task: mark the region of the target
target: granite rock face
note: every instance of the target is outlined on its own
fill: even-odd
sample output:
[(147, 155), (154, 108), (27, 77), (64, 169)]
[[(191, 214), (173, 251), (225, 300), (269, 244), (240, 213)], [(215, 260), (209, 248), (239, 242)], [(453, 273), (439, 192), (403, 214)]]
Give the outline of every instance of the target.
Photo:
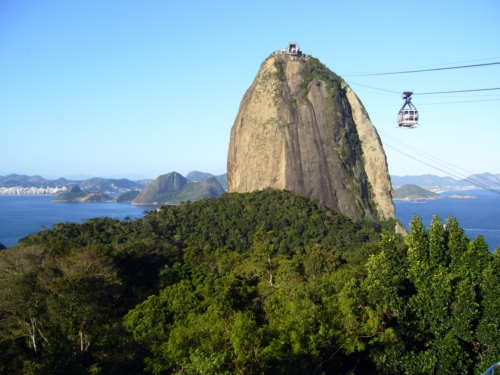
[(384, 151), (379, 137), (359, 99), (345, 82), (316, 59), (309, 57), (292, 58), (288, 56), (273, 55), (263, 63), (252, 84), (243, 97), (231, 133), (227, 164), (228, 192), (249, 192), (266, 188), (285, 189), (307, 195), (355, 219), (367, 218), (373, 220), (395, 218), (391, 184)]

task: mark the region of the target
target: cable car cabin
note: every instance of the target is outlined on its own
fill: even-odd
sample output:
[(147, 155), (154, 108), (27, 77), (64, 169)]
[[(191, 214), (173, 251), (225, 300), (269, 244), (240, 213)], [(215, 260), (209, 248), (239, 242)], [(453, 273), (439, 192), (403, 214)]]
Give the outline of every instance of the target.
[(398, 114), (398, 127), (403, 128), (413, 128), (418, 126), (418, 120), (419, 116), (418, 111), (415, 107), (411, 102), (411, 96), (414, 92), (404, 92), (402, 98), (405, 99), (405, 102)]

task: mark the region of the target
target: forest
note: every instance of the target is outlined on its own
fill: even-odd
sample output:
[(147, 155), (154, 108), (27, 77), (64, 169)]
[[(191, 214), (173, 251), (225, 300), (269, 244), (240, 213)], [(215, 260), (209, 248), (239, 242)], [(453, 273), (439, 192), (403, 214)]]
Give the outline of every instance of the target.
[(223, 193), (219, 198), (183, 203), (148, 212), (142, 220), (95, 218), (81, 223), (55, 223), (53, 227), (23, 238), (18, 245), (0, 253), (0, 374), (370, 374), (481, 374), (500, 358), (500, 252), (490, 252), (481, 235), (471, 241), (453, 217), (442, 219), (436, 216), (427, 229), (419, 217), (413, 217), (407, 237), (393, 233), (394, 221), (376, 223), (352, 220), (307, 197), (286, 191), (270, 189), (251, 193)]

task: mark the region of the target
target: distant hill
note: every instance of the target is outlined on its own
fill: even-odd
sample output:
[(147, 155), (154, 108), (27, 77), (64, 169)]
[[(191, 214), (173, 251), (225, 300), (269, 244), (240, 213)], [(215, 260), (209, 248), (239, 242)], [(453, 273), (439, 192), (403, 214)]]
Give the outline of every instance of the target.
[(440, 195), (422, 188), (416, 185), (412, 184), (406, 184), (395, 190), (393, 199), (398, 200), (432, 200), (440, 198)]
[(201, 181), (189, 181), (177, 172), (173, 172), (168, 174), (162, 175), (145, 187), (132, 203), (136, 205), (161, 204), (167, 203), (170, 204), (177, 204), (183, 201), (194, 201), (210, 197), (214, 198), (225, 192), (215, 177), (211, 176)]
[(95, 178), (91, 178), (80, 183), (81, 188), (86, 190), (90, 192), (114, 192), (119, 191), (140, 190), (138, 184), (130, 180), (126, 179), (118, 179), (120, 180), (113, 179)]
[[(482, 185), (493, 188), (500, 188), (500, 174), (484, 173), (480, 174), (475, 174), (468, 177), (467, 180), (472, 180)], [(471, 185), (471, 183), (463, 180), (460, 180), (464, 183), (468, 185)]]
[(428, 174), (417, 176), (395, 176), (391, 175), (391, 182), (393, 186), (400, 186), (408, 184), (412, 184), (420, 186), (445, 186), (452, 187), (475, 186), (481, 185), (489, 187), (500, 188), (500, 174), (483, 173), (481, 174), (474, 174), (462, 179), (458, 180), (452, 177), (444, 177)]
[(55, 180), (47, 180), (40, 176), (29, 176), (23, 175), (11, 174), (7, 176), (0, 176), (0, 187), (7, 188), (15, 187), (30, 188), (49, 188), (64, 187), (69, 188), (77, 185), (89, 192), (101, 193), (118, 192), (124, 192), (132, 190), (141, 190), (153, 180), (145, 180), (133, 181), (126, 179), (118, 179), (92, 178), (81, 181), (77, 180), (69, 180), (64, 178), (60, 178)]
[(140, 191), (128, 191), (117, 196), (115, 199), (116, 202), (131, 202), (139, 195)]
[(67, 191), (60, 194), (55, 197), (53, 201), (56, 202), (98, 202), (113, 201), (113, 198), (101, 193), (94, 193), (85, 191), (79, 188), (79, 186), (74, 186)]
[(185, 176), (188, 181), (199, 181), (204, 180), (209, 177), (215, 177), (221, 186), (226, 190), (227, 190), (226, 178), (227, 174), (228, 173), (225, 173), (221, 175), (215, 176), (212, 174), (203, 172), (195, 171), (191, 171)]
[(190, 181), (197, 181), (206, 179), (206, 178), (214, 176), (213, 174), (209, 173), (202, 172), (198, 171), (192, 171), (187, 174), (186, 174), (185, 178)]
[(401, 186), (405, 185), (410, 184), (421, 186), (466, 186), (467, 184), (461, 181), (459, 181), (451, 177), (442, 177), (429, 174), (418, 176), (391, 176), (391, 181), (393, 186)]

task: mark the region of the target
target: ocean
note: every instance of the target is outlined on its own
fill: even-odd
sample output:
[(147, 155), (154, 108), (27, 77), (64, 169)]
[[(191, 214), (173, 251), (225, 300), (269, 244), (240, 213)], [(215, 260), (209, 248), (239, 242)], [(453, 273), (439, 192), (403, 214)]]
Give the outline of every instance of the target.
[[(52, 202), (53, 196), (38, 195), (30, 196), (0, 196), (0, 242), (7, 247), (11, 247), (28, 234), (41, 230), (42, 226), (48, 229), (56, 222), (72, 222), (81, 223), (87, 219), (97, 217), (108, 217), (122, 219), (128, 216), (132, 219), (142, 218), (146, 210), (154, 209), (154, 206), (134, 206), (129, 203), (102, 202), (96, 203), (58, 203)], [(415, 214), (422, 218), (424, 225), (428, 226), (436, 213), (445, 221), (449, 215), (454, 216), (470, 238), (475, 239), (477, 235), (483, 235), (491, 252), (500, 246), (500, 195), (481, 189), (460, 191), (450, 191), (441, 193), (442, 198), (432, 201), (395, 201), (397, 218), (409, 229), (409, 223)], [(474, 195), (475, 199), (465, 199), (449, 198), (452, 194)]]
[(43, 225), (47, 230), (51, 228), (53, 223), (58, 223), (72, 222), (81, 223), (87, 219), (98, 217), (106, 217), (117, 218), (121, 220), (128, 216), (132, 219), (143, 218), (145, 210), (154, 209), (154, 206), (135, 206), (130, 203), (102, 202), (97, 202), (93, 203), (53, 202), (54, 196), (42, 195), (20, 195), (16, 196), (4, 195), (0, 195), (0, 243), (7, 247), (11, 247), (24, 237), (31, 233), (40, 231)]
[[(434, 215), (439, 215), (444, 223), (450, 215), (456, 218), (460, 226), (465, 230), (466, 234), (471, 240), (475, 239), (478, 235), (482, 235), (485, 239), (490, 251), (495, 251), (496, 248), (500, 247), (500, 190), (496, 190), (498, 194), (482, 189), (471, 189), (473, 190), (448, 191), (441, 193), (442, 198), (431, 201), (402, 201), (398, 200), (394, 201), (396, 208), (396, 216), (405, 227), (409, 230), (409, 223), (414, 215), (421, 217), (424, 225), (429, 226)], [(452, 198), (449, 197), (455, 194), (465, 195), (474, 197), (474, 199)]]

